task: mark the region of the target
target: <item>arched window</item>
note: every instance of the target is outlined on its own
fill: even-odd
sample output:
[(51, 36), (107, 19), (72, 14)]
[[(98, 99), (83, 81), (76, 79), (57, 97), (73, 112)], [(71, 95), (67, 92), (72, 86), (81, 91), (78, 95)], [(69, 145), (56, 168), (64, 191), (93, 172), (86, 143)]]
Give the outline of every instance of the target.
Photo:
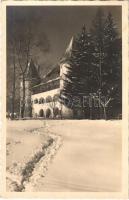
[(48, 108), (46, 111), (46, 118), (50, 118), (51, 116), (51, 110)]
[(51, 96), (47, 96), (46, 99), (46, 103), (52, 102), (52, 97)]
[(39, 117), (44, 117), (44, 112), (42, 108), (39, 112)]
[(34, 104), (37, 104), (38, 103), (38, 99), (36, 99), (38, 98), (34, 99)]
[(55, 107), (53, 110), (54, 117), (59, 117), (60, 115), (60, 111), (58, 107)]
[(39, 100), (39, 104), (43, 104), (45, 101), (43, 97), (42, 96)]
[(55, 94), (53, 97), (53, 101), (55, 102), (59, 101), (59, 94)]

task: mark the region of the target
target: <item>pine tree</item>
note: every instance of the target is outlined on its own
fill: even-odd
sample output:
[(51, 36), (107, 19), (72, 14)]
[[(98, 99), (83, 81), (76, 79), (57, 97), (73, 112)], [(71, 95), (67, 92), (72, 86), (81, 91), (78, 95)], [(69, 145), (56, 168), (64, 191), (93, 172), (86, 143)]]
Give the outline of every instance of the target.
[[(96, 70), (96, 76), (93, 77), (94, 80), (99, 80), (95, 82), (97, 83), (98, 82), (98, 87), (94, 94), (91, 95), (93, 99), (97, 98), (99, 102), (100, 108), (100, 112), (102, 107), (103, 110), (104, 117), (106, 120), (107, 116), (107, 112), (109, 105), (112, 101), (115, 101), (115, 105), (116, 103), (116, 99), (118, 100), (119, 98), (119, 103), (121, 102), (120, 98), (121, 94), (120, 95), (121, 87), (121, 44), (113, 18), (110, 12), (105, 20), (101, 10), (99, 9), (96, 16), (93, 26), (91, 30), (93, 43), (94, 47), (93, 57), (93, 61), (92, 65), (94, 69), (95, 72)], [(101, 112), (100, 114), (100, 119), (101, 117)], [(114, 96), (116, 96), (115, 99), (114, 99)]]
[[(121, 111), (122, 98), (121, 100), (122, 92), (122, 87), (121, 89), (122, 83), (121, 63), (121, 40), (119, 37), (116, 25), (112, 16), (111, 13), (108, 13), (108, 15), (105, 21), (104, 34), (104, 49), (105, 55), (104, 62), (103, 77), (103, 81), (102, 94), (106, 96), (108, 103), (106, 106), (106, 109), (110, 109), (108, 108), (108, 104), (111, 104), (113, 112), (115, 112), (115, 109), (119, 110), (120, 113)], [(117, 105), (117, 108), (114, 107)], [(110, 98), (110, 102), (109, 100)]]
[[(121, 106), (122, 102), (121, 97), (122, 90), (121, 88), (122, 84), (121, 69), (121, 39), (118, 34), (112, 15), (109, 13), (105, 19), (101, 9), (98, 9), (94, 22), (93, 22), (90, 34), (86, 31), (85, 27), (82, 28), (82, 32), (74, 40), (74, 44), (72, 50), (71, 55), (68, 59), (67, 63), (69, 63), (67, 68), (68, 72), (65, 76), (64, 81), (64, 87), (62, 91), (63, 96), (65, 100), (71, 103), (67, 106), (72, 106), (74, 110), (77, 106), (73, 102), (75, 97), (78, 104), (82, 109), (82, 110), (87, 112), (88, 108), (83, 107), (82, 101), (84, 96), (88, 95), (91, 97), (92, 105), (89, 109), (90, 110), (89, 117), (92, 118), (101, 118), (104, 116), (105, 119), (107, 119), (107, 115), (110, 110), (111, 105), (112, 106), (111, 110), (115, 113), (115, 110), (121, 114)], [(94, 101), (98, 102), (97, 107), (94, 102)], [(109, 117), (113, 118), (115, 117), (110, 115)]]
[(64, 96), (65, 100), (69, 102), (69, 98), (68, 100), (67, 97), (70, 98), (71, 102), (70, 107), (71, 105), (73, 109), (77, 106), (78, 106), (83, 109), (83, 105), (82, 99), (83, 101), (83, 96), (88, 94), (89, 93), (88, 89), (89, 89), (88, 85), (89, 71), (89, 63), (91, 62), (90, 55), (91, 55), (90, 48), (90, 37), (86, 31), (85, 26), (83, 26), (81, 34), (80, 34), (74, 39), (74, 43), (73, 48), (71, 53), (71, 57), (69, 59), (69, 63), (68, 72), (69, 73), (65, 74), (64, 82), (65, 82), (62, 94)]
[(101, 118), (102, 109), (101, 108), (99, 103), (99, 108), (95, 106), (94, 107), (94, 103), (96, 96), (98, 96), (97, 92), (99, 91), (99, 95), (102, 88), (102, 72), (104, 61), (104, 40), (103, 42), (104, 36), (104, 14), (101, 8), (99, 8), (92, 23), (91, 30), (91, 43), (93, 47), (92, 50), (92, 60), (91, 64), (92, 74), (91, 82), (92, 84), (92, 88), (90, 92), (90, 97), (92, 102), (93, 102), (90, 109), (90, 118)]
[(97, 85), (98, 89), (101, 89), (102, 85), (102, 70), (103, 66), (104, 52), (104, 45), (103, 41), (104, 35), (104, 15), (101, 8), (99, 8), (96, 14), (95, 19), (92, 24), (91, 32), (93, 47), (93, 55), (92, 66), (94, 73), (95, 71), (93, 79), (96, 80), (95, 85)]

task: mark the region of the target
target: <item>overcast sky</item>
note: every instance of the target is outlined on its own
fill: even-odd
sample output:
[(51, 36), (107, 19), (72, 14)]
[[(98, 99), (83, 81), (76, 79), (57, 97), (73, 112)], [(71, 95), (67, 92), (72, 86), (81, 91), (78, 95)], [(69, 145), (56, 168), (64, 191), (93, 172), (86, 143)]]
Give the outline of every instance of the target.
[[(7, 10), (7, 20), (10, 16), (10, 13), (14, 12), (14, 8), (16, 12), (16, 16), (19, 18), (26, 18), (27, 15), (30, 14), (34, 17), (35, 15), (39, 18), (38, 22), (33, 22), (35, 23), (39, 23), (40, 29), (44, 31), (46, 34), (50, 42), (50, 52), (49, 52), (44, 55), (43, 53), (39, 53), (39, 59), (38, 61), (42, 68), (44, 68), (44, 72), (49, 70), (45, 68), (45, 64), (42, 63), (46, 63), (47, 66), (48, 65), (55, 64), (63, 54), (66, 48), (67, 47), (72, 36), (75, 35), (80, 32), (81, 28), (84, 23), (86, 27), (88, 30), (91, 25), (92, 21), (96, 14), (97, 6), (39, 6), (32, 6), (34, 7), (28, 6), (10, 6)], [(117, 25), (119, 32), (121, 36), (121, 7), (117, 6), (101, 6), (103, 9), (105, 16), (110, 11), (112, 14)], [(37, 30), (35, 28), (35, 34)]]

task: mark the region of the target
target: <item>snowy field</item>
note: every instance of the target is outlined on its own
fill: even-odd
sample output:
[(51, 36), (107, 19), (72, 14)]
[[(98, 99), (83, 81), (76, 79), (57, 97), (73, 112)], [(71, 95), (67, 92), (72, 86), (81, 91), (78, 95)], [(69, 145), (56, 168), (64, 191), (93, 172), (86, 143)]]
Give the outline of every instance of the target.
[(78, 121), (74, 120), (51, 120), (47, 121), (35, 120), (26, 120), (22, 121), (7, 121), (7, 191), (27, 191), (31, 192), (35, 191), (40, 192), (47, 191), (52, 192), (56, 191), (57, 192), (97, 192), (115, 192), (121, 190), (121, 148), (122, 150), (121, 141), (122, 143), (121, 134), (121, 121), (111, 121), (97, 120), (99, 121), (82, 120)]

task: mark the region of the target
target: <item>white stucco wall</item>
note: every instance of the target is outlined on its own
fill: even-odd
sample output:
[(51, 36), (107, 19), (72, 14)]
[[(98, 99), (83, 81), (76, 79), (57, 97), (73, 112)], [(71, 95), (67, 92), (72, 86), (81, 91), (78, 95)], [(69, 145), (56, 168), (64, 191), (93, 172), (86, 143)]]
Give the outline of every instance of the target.
[(42, 104), (36, 103), (35, 105), (34, 100), (37, 99), (44, 98), (46, 101), (46, 97), (51, 96), (52, 99), (55, 96), (53, 95), (59, 94), (60, 90), (62, 89), (64, 85), (64, 81), (62, 80), (63, 76), (63, 74), (66, 74), (68, 70), (67, 67), (70, 65), (66, 63), (60, 65), (60, 88), (44, 92), (32, 95), (31, 100), (33, 101), (32, 108), (32, 114), (34, 118), (37, 114), (38, 117), (41, 110), (42, 109), (43, 109), (45, 116), (43, 117), (46, 117), (46, 113), (47, 109), (50, 109), (51, 113), (52, 113), (51, 118), (53, 117), (53, 108), (57, 107), (61, 113), (61, 115), (62, 117), (68, 119), (66, 118), (70, 119), (68, 118), (73, 118), (73, 110), (68, 108), (64, 105), (62, 105), (57, 101), (58, 102), (40, 103)]
[(35, 98), (40, 99), (41, 97), (46, 98), (48, 96), (49, 96), (53, 97), (55, 94), (59, 94), (59, 88), (52, 90), (40, 93), (32, 95), (32, 100), (37, 99)]
[(69, 65), (68, 63), (64, 63), (60, 65), (60, 78), (61, 76), (60, 83), (60, 87), (62, 90), (64, 86), (64, 82), (63, 79), (65, 79), (65, 74), (67, 74)]
[(39, 104), (40, 103), (35, 104), (34, 101), (36, 99), (44, 98), (46, 100), (47, 97), (50, 96), (51, 96), (52, 99), (54, 96), (54, 95), (59, 94), (59, 89), (60, 88), (48, 91), (45, 92), (32, 95), (31, 100), (33, 101), (32, 106), (32, 113), (33, 117), (37, 115), (38, 117), (39, 115), (39, 113), (42, 108), (44, 112), (45, 115), (47, 109), (49, 108), (50, 109), (52, 114), (51, 117), (53, 117), (53, 108), (58, 107), (60, 110), (60, 103), (58, 102), (51, 102), (45, 103), (47, 102), (43, 103)]
[(46, 102), (41, 104), (37, 103), (36, 105), (34, 102), (35, 98), (36, 99), (40, 100), (38, 99), (42, 98), (46, 99), (46, 97), (51, 96), (53, 99), (54, 95), (59, 94), (60, 89), (58, 89), (60, 88), (48, 91), (45, 92), (32, 95), (31, 100), (33, 101), (32, 106), (32, 113), (33, 117), (39, 116), (39, 114), (42, 108), (44, 112), (44, 117), (46, 117), (46, 113), (47, 109), (50, 109), (51, 113), (50, 119), (51, 118), (53, 117), (53, 110), (55, 107), (59, 109), (62, 114), (61, 114), (63, 118), (73, 118), (73, 113), (72, 109), (67, 108), (65, 105), (61, 105), (60, 102), (56, 101), (58, 102), (50, 102), (46, 103)]

